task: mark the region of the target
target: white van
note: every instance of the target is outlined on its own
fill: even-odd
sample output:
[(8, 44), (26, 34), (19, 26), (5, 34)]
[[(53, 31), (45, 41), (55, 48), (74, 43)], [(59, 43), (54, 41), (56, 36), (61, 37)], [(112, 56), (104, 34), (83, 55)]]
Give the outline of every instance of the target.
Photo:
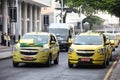
[(68, 51), (68, 49), (71, 43), (72, 43), (71, 40), (74, 36), (75, 35), (74, 30), (74, 26), (72, 24), (60, 23), (53, 23), (51, 24), (50, 24), (49, 28), (49, 32), (52, 33), (54, 33), (56, 35), (59, 42), (59, 45), (61, 50), (64, 49), (67, 51)]

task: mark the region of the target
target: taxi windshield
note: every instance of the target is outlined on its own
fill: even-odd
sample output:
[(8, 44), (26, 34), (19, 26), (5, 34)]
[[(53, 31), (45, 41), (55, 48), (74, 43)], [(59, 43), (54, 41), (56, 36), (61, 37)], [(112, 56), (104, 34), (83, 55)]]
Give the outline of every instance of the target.
[(115, 40), (115, 36), (113, 35), (108, 35), (109, 39), (111, 40)]
[(25, 35), (21, 38), (24, 39), (34, 39), (34, 42), (37, 43), (44, 43), (44, 44), (48, 43), (48, 36), (46, 35)]
[(102, 43), (102, 37), (100, 36), (77, 36), (74, 41), (73, 44), (78, 45), (101, 45)]

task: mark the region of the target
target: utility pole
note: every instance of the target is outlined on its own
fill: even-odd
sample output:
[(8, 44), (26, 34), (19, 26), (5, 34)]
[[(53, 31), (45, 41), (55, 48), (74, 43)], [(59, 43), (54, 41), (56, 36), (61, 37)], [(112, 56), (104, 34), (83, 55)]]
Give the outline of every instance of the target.
[(19, 25), (18, 16), (19, 18), (18, 13), (18, 0), (16, 0), (16, 17), (17, 17), (16, 21), (17, 19), (15, 29), (16, 29), (15, 36), (16, 41), (18, 41), (18, 34), (19, 36), (18, 31)]
[(83, 32), (82, 21), (82, 5), (80, 5), (80, 28), (81, 32)]
[(61, 23), (63, 23), (63, 0), (61, 0)]

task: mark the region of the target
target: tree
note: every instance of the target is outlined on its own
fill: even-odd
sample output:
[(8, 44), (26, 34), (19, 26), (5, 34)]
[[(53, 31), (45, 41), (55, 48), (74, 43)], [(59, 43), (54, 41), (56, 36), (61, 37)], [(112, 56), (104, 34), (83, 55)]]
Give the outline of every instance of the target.
[(87, 4), (92, 7), (96, 10), (99, 10), (108, 11), (110, 14), (115, 15), (115, 16), (120, 18), (120, 9), (119, 11), (120, 7), (120, 0), (70, 0), (68, 1), (72, 1), (72, 6), (77, 7), (81, 5), (86, 5)]
[[(63, 17), (63, 23), (67, 22), (66, 21), (67, 12), (69, 12), (67, 10), (69, 9), (65, 8), (64, 9), (66, 2), (67, 4), (67, 0), (63, 0), (63, 10), (65, 13), (63, 16), (61, 11), (61, 15), (60, 13), (62, 19), (62, 15)], [(62, 7), (61, 0), (55, 0), (55, 1), (60, 3)], [(56, 8), (57, 10), (61, 10), (61, 8)]]
[(82, 23), (85, 24), (83, 23), (88, 22), (90, 24), (90, 28), (89, 29), (91, 30), (93, 25), (96, 24), (98, 25), (104, 22), (104, 19), (100, 18), (101, 17), (90, 15), (92, 16), (88, 16), (84, 19), (83, 19)]

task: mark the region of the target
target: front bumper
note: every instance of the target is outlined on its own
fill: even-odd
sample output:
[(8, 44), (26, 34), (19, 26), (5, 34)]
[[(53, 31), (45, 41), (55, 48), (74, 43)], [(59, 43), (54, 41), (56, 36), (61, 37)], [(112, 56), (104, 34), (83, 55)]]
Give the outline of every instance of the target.
[(23, 63), (46, 63), (48, 59), (49, 54), (47, 53), (38, 53), (35, 55), (24, 55), (18, 52), (14, 52), (13, 55), (13, 60), (14, 62)]
[(69, 59), (69, 63), (73, 64), (84, 65), (102, 65), (104, 62), (104, 60), (96, 60), (90, 59), (90, 61), (81, 61), (77, 59), (75, 60), (76, 59), (72, 60), (74, 59)]

